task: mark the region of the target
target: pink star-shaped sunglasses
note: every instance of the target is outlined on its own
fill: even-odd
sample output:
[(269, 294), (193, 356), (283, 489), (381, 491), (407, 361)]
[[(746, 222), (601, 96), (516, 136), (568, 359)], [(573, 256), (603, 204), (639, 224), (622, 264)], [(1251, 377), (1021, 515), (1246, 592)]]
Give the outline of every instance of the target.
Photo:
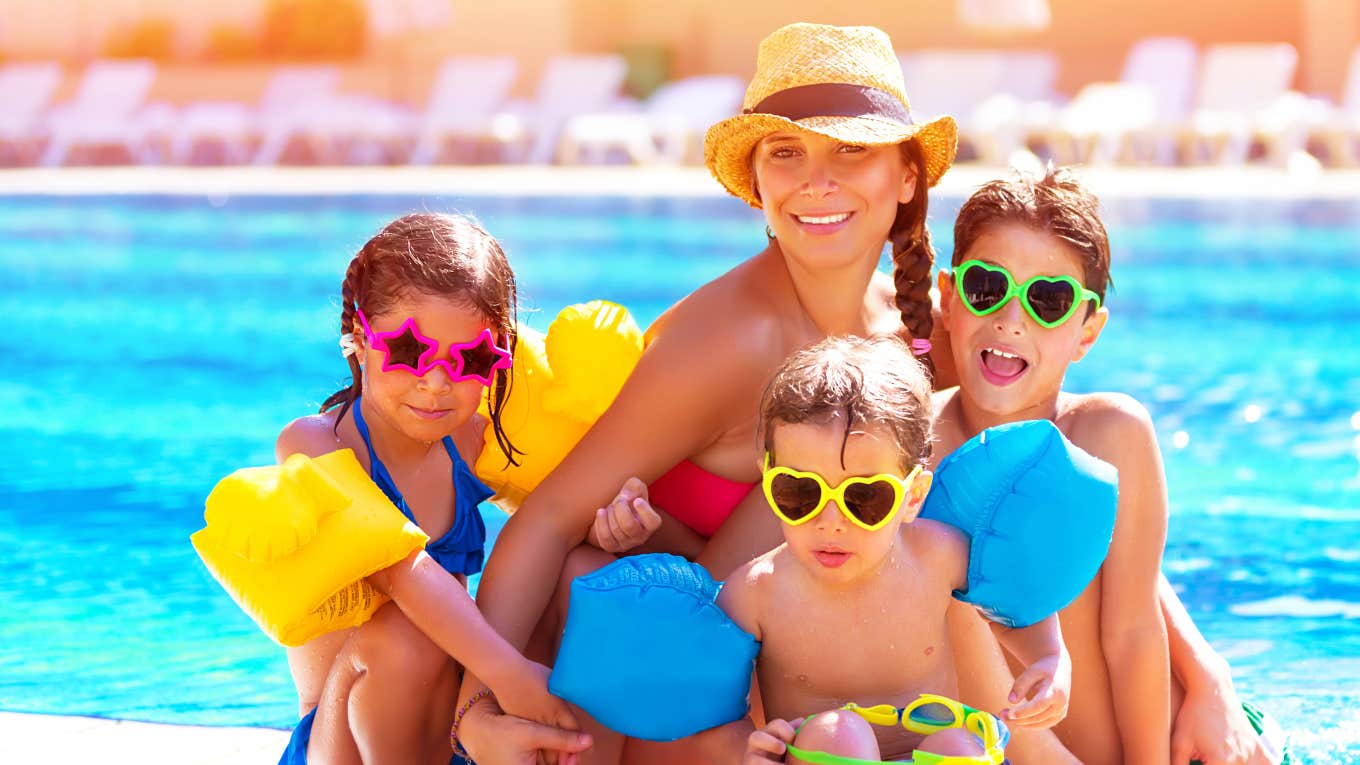
[(462, 343), (448, 343), (448, 359), (433, 359), (439, 352), (440, 342), (421, 333), (413, 317), (408, 317), (396, 331), (374, 332), (362, 310), (356, 309), (370, 347), (383, 353), (382, 371), (402, 370), (421, 378), (437, 367), (443, 367), (452, 382), (473, 379), (490, 388), (496, 370), (512, 368), (512, 359), (510, 351), (495, 345), (490, 329), (483, 329), (473, 341)]

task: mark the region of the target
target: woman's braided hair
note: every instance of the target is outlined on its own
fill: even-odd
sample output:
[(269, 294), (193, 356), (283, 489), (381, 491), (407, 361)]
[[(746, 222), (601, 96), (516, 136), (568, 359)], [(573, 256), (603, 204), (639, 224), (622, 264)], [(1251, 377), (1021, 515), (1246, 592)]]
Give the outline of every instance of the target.
[[(933, 306), (930, 294), (931, 276), (935, 255), (926, 225), (928, 205), (928, 188), (922, 151), (914, 139), (902, 143), (905, 160), (916, 170), (916, 187), (911, 202), (899, 205), (896, 218), (889, 232), (894, 268), (893, 278), (896, 289), (895, 304), (901, 315), (902, 321), (912, 339), (929, 340), (933, 329)], [(928, 354), (920, 357), (933, 380), (935, 367)]]
[[(483, 316), (499, 343), (514, 353), (517, 345), (517, 300), (514, 274), (499, 243), (473, 219), (458, 215), (418, 213), (395, 219), (369, 240), (351, 260), (341, 287), (342, 304), (340, 334), (362, 332), (356, 315), (359, 307), (370, 318), (383, 315), (398, 302), (415, 294), (464, 302)], [(489, 411), (497, 443), (512, 465), (517, 452), (500, 422), (512, 383), (511, 369), (499, 369), (487, 391)], [(323, 413), (339, 405), (337, 425), (362, 392), (362, 375), (357, 355), (347, 357), (352, 382), (328, 397), (319, 409)]]

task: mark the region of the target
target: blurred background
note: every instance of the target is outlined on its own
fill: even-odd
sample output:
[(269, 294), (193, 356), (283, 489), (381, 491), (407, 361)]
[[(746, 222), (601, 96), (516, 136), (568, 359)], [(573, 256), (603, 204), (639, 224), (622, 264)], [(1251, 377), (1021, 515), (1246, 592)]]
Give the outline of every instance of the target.
[(1295, 167), (1354, 165), (1360, 120), (1360, 6), (1352, 0), (1101, 0), (952, 0), (907, 4), (877, 0), (843, 4), (795, 0), (777, 5), (696, 0), (658, 4), (636, 0), (231, 0), (0, 0), (0, 162), (7, 164), (426, 164), (440, 162), (554, 162), (677, 163), (697, 161), (701, 130), (717, 118), (735, 113), (761, 37), (791, 19), (876, 25), (889, 32), (900, 55), (916, 115), (951, 113), (962, 123), (963, 158), (1004, 165), (1021, 148), (1060, 161), (1174, 164), (1263, 162)]
[[(347, 370), (336, 349), (340, 283), (351, 256), (386, 221), (416, 209), (475, 214), (506, 247), (519, 280), (523, 321), (542, 332), (562, 306), (601, 297), (625, 304), (644, 327), (669, 305), (765, 246), (763, 216), (722, 192), (700, 163), (706, 127), (737, 112), (760, 39), (789, 21), (879, 25), (895, 42), (916, 117), (953, 113), (961, 125), (960, 162), (931, 193), (930, 224), (939, 266), (950, 262), (954, 213), (977, 184), (1017, 168), (1074, 162), (1101, 197), (1113, 248), (1111, 320), (1094, 352), (1068, 372), (1069, 389), (1126, 391), (1149, 407), (1167, 467), (1172, 516), (1163, 568), (1208, 639), (1231, 663), (1240, 692), (1279, 717), (1303, 762), (1360, 762), (1360, 300), (1360, 146), (1360, 0), (971, 0), (748, 3), (620, 0), (0, 0), (0, 314), (8, 320), (0, 350), (0, 761), (275, 762), (298, 711), (284, 656), (213, 582), (188, 544), (213, 483), (235, 468), (272, 462), (276, 433), (346, 382)], [(493, 540), (506, 516), (482, 506)]]

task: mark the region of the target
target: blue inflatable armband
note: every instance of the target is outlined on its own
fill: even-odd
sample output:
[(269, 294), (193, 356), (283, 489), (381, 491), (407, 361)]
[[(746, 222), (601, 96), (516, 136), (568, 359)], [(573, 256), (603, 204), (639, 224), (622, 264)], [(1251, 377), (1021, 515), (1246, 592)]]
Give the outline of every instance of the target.
[(750, 684), (759, 643), (725, 614), (715, 603), (720, 587), (702, 566), (673, 555), (652, 554), (627, 557), (573, 581), (567, 622), (549, 685), (550, 692), (581, 707), (601, 724), (632, 737), (658, 741), (670, 741), (737, 720), (747, 713)]
[(920, 516), (954, 526), (971, 537), (966, 591), (955, 591), (955, 597), (978, 607), (989, 619), (1010, 627), (1026, 627), (1067, 606), (1085, 589), (1103, 563), (1113, 531), (1117, 506), (1117, 470), (1070, 443), (1051, 421), (1037, 420), (1012, 423), (984, 430), (941, 461)]

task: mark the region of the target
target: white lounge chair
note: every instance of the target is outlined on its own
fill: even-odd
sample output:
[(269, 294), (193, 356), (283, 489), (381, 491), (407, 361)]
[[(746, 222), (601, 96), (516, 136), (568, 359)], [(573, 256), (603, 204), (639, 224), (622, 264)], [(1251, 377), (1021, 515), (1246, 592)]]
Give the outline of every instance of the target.
[(63, 164), (73, 150), (84, 148), (117, 148), (123, 150), (132, 161), (141, 161), (143, 157), (143, 128), (137, 121), (139, 112), (156, 76), (156, 65), (149, 60), (95, 61), (87, 68), (75, 97), (71, 101), (53, 108), (47, 116), (48, 144), (41, 158), (42, 165), (55, 166)]
[(1036, 51), (926, 49), (899, 56), (914, 119), (919, 120), (942, 114), (952, 114), (960, 124), (959, 144), (969, 147), (984, 162), (1004, 164), (1013, 150), (1020, 147), (1031, 125), (1041, 121), (1053, 107), (1057, 62), (1051, 53)]
[(329, 148), (326, 137), (316, 134), (307, 127), (335, 101), (340, 75), (337, 67), (326, 65), (281, 67), (273, 74), (257, 109), (246, 108), (235, 112), (219, 104), (215, 117), (222, 120), (223, 135), (231, 136), (232, 140), (259, 140), (252, 161), (255, 165), (273, 165), (278, 163), (293, 142), (300, 140), (308, 143), (314, 157), (328, 154)]
[(619, 55), (557, 56), (548, 61), (539, 83), (535, 100), (531, 103), (512, 102), (504, 114), (498, 116), (499, 139), (525, 147), (519, 156), (525, 161), (543, 164), (553, 159), (562, 130), (567, 121), (575, 115), (605, 111), (615, 102), (627, 71), (626, 61)]
[(519, 126), (513, 123), (498, 130), (497, 115), (505, 104), (516, 77), (517, 63), (513, 57), (468, 57), (451, 58), (444, 61), (429, 96), (424, 113), (418, 117), (414, 126), (415, 144), (410, 156), (410, 164), (424, 165), (439, 161), (445, 154), (449, 141), (474, 141), (489, 139), (502, 144), (515, 138)]
[(1107, 162), (1136, 157), (1172, 159), (1174, 152), (1172, 139), (1188, 117), (1193, 99), (1198, 65), (1198, 50), (1191, 40), (1179, 37), (1154, 37), (1141, 39), (1129, 50), (1119, 82), (1095, 82), (1084, 86), (1067, 106), (1056, 115), (1046, 137), (1050, 150), (1058, 162)]
[(13, 63), (0, 67), (0, 102), (5, 105), (0, 111), (0, 158), (4, 158), (7, 164), (25, 164), (41, 140), (41, 118), (62, 78), (62, 70), (58, 64), (50, 62), (35, 63)]
[(1051, 122), (1059, 107), (1059, 100), (1055, 88), (1059, 62), (1054, 54), (1044, 51), (1008, 51), (997, 54), (1001, 62), (1001, 74), (994, 93), (976, 106), (968, 120), (967, 128), (960, 124), (962, 138), (972, 143), (981, 162), (998, 165), (1009, 164), (1016, 151), (1025, 149), (1034, 133)]
[[(255, 154), (267, 134), (273, 133), (275, 142), (286, 140), (286, 125), (281, 124), (299, 103), (309, 103), (332, 93), (339, 81), (339, 71), (332, 66), (286, 66), (273, 71), (257, 106), (234, 101), (205, 101), (189, 104), (181, 111), (173, 133), (169, 155), (172, 161), (186, 164), (195, 161), (196, 153), (206, 144), (219, 146), (223, 161), (227, 163), (245, 163)], [(270, 153), (281, 153), (285, 146), (274, 146)]]
[(1212, 46), (1206, 50), (1196, 96), (1195, 109), (1181, 135), (1182, 154), (1187, 162), (1203, 160), (1220, 164), (1245, 162), (1265, 116), (1287, 96), (1297, 64), (1297, 51), (1287, 43), (1272, 44), (1229, 44)]
[(567, 121), (558, 149), (558, 161), (563, 162), (580, 161), (583, 155), (607, 158), (610, 151), (619, 149), (633, 162), (642, 164), (663, 162), (673, 164), (701, 160), (703, 136), (709, 125), (739, 113), (745, 89), (745, 82), (736, 76), (714, 75), (692, 77), (664, 84), (643, 103), (626, 102), (617, 111), (577, 115)]

